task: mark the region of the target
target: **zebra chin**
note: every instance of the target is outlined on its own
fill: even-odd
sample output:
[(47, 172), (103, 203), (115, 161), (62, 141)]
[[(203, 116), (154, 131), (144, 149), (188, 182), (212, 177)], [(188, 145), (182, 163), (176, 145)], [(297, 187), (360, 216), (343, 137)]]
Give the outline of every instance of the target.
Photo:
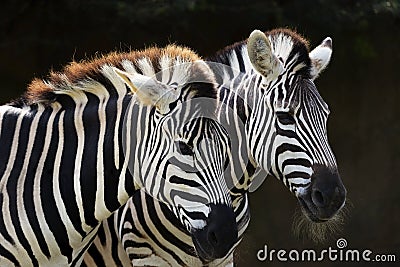
[(231, 206), (220, 204), (211, 204), (210, 207), (211, 210), (208, 217), (206, 226), (201, 229), (193, 229), (191, 232), (192, 239), (198, 256), (204, 263), (212, 262), (211, 261), (225, 257), (232, 249), (237, 242), (238, 236), (238, 229), (234, 212)]
[(305, 192), (297, 197), (303, 212), (312, 222), (319, 223), (323, 223), (328, 221), (334, 217), (343, 207), (345, 204), (347, 192), (343, 184), (337, 169), (333, 169), (320, 164), (314, 164), (312, 168), (313, 169), (313, 173), (311, 177), (311, 184)]

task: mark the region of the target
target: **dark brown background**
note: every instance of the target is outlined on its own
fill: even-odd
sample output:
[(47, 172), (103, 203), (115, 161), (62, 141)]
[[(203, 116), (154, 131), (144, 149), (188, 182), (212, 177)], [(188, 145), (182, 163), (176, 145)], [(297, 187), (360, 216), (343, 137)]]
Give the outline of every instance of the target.
[[(237, 261), (239, 266), (286, 266), (290, 263), (256, 261), (256, 252), (266, 244), (272, 249), (313, 248), (320, 250), (329, 246), (336, 248), (336, 238), (342, 237), (347, 239), (349, 248), (369, 249), (376, 253), (386, 253), (395, 254), (400, 262), (400, 119), (400, 4), (398, 0), (384, 1), (335, 1), (331, 0), (275, 1), (213, 1), (209, 0), (151, 1), (79, 1), (75, 0), (49, 1), (16, 1), (3, 1), (0, 13), (0, 71), (1, 85), (0, 102), (4, 103), (21, 94), (32, 77), (44, 77), (50, 69), (60, 70), (62, 66), (73, 59), (77, 60), (114, 50), (140, 49), (154, 44), (161, 46), (173, 42), (191, 47), (203, 56), (209, 55), (229, 44), (246, 38), (253, 29), (267, 30), (277, 27), (288, 27), (294, 29), (308, 38), (313, 48), (328, 35), (333, 38), (334, 50), (333, 57), (329, 67), (316, 82), (322, 96), (330, 106), (331, 112), (328, 128), (331, 145), (336, 154), (342, 177), (353, 205), (343, 231), (325, 245), (317, 245), (294, 238), (290, 230), (294, 212), (297, 207), (296, 199), (275, 179), (271, 178), (251, 196), (252, 221), (244, 241), (238, 250)], [(376, 264), (347, 263), (346, 266), (372, 266)], [(323, 265), (334, 266), (340, 263), (324, 261)], [(305, 265), (299, 263), (291, 264), (295, 266)]]

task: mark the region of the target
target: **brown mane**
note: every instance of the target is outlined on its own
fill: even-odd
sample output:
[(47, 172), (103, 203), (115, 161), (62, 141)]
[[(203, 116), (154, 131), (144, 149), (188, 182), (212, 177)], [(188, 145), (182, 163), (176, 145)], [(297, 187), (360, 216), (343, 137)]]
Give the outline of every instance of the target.
[(146, 58), (150, 60), (155, 68), (155, 72), (159, 72), (159, 67), (158, 60), (165, 55), (171, 58), (178, 58), (189, 62), (201, 59), (198, 55), (188, 48), (174, 45), (170, 45), (164, 48), (160, 48), (154, 47), (139, 51), (133, 51), (120, 53), (118, 52), (114, 52), (91, 59), (83, 60), (79, 62), (74, 61), (70, 63), (60, 72), (51, 71), (48, 77), (44, 80), (36, 78), (28, 85), (28, 88), (24, 96), (20, 99), (14, 102), (14, 104), (22, 103), (27, 104), (32, 104), (38, 102), (48, 101), (54, 98), (53, 90), (58, 89), (62, 90), (62, 89), (66, 79), (70, 84), (75, 84), (81, 81), (92, 79), (96, 80), (101, 74), (100, 72), (103, 65), (110, 65), (118, 68), (122, 68), (121, 63), (125, 60), (130, 60), (134, 65), (136, 61), (142, 58)]

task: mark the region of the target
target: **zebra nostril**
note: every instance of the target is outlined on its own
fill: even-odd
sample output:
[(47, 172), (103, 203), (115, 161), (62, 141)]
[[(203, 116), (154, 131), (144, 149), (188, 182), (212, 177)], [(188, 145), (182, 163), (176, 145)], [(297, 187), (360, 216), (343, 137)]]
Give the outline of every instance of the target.
[(313, 190), (311, 198), (312, 198), (312, 202), (318, 207), (324, 207), (326, 205), (325, 200), (324, 194), (320, 191), (318, 189), (314, 189), (316, 190)]

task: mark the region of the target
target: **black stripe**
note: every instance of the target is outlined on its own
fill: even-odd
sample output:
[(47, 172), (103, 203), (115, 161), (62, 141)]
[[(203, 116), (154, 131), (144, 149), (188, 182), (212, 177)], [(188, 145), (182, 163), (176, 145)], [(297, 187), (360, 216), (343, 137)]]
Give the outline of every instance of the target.
[(279, 145), (276, 150), (277, 157), (281, 154), (287, 151), (296, 152), (305, 152), (301, 147), (288, 143), (284, 143), (280, 145)]
[(12, 146), (12, 143), (15, 131), (16, 124), (18, 115), (12, 112), (5, 112), (3, 115), (3, 120), (1, 125), (0, 142), (1, 146), (0, 161), (0, 173), (2, 174), (4, 173), (9, 159)]
[[(278, 83), (277, 87), (278, 95), (278, 99), (281, 103), (284, 99), (284, 97), (283, 90), (284, 92), (282, 85), (283, 85), (282, 83)], [(281, 80), (280, 78), (279, 81)]]
[(276, 123), (276, 128), (275, 126), (276, 130), (276, 134), (282, 136), (283, 136), (290, 138), (298, 140), (298, 136), (295, 131), (280, 128), (277, 122)]
[[(254, 142), (254, 147), (255, 149), (259, 147), (260, 146), (261, 136), (262, 138), (264, 133), (265, 134), (269, 133), (270, 127), (271, 126), (267, 125), (268, 120), (267, 120), (270, 115), (268, 109), (264, 109), (266, 110), (261, 113), (260, 112), (257, 114), (261, 115), (262, 113), (263, 117), (263, 118), (258, 120), (258, 122), (257, 123), (253, 123), (257, 128), (252, 130), (255, 131), (252, 133), (256, 134), (256, 138)], [(253, 153), (254, 156), (255, 154), (256, 150), (254, 150)], [(261, 143), (261, 145), (266, 145), (263, 143)], [(261, 152), (264, 150), (262, 149), (259, 151)], [(266, 135), (265, 135), (264, 138), (268, 136)], [(261, 141), (265, 141), (264, 139)]]
[(237, 116), (239, 116), (240, 119), (243, 124), (245, 124), (247, 121), (247, 119), (245, 111), (245, 105), (247, 105), (244, 101), (244, 100), (239, 94), (235, 94), (236, 102), (237, 102), (236, 107), (237, 113), (232, 115)]
[(302, 166), (307, 167), (311, 167), (312, 163), (308, 160), (303, 158), (294, 158), (289, 159), (286, 159), (282, 164), (282, 169), (283, 169), (288, 165)]
[[(74, 187), (74, 176), (75, 162), (77, 151), (78, 136), (74, 121), (75, 119), (75, 109), (76, 109), (74, 101), (70, 98), (65, 98), (65, 104), (71, 108), (66, 109), (64, 113), (63, 124), (65, 134), (64, 137), (64, 144), (60, 163), (59, 176), (59, 181), (61, 196), (56, 196), (61, 198), (64, 202), (67, 213), (75, 229), (81, 236), (85, 236), (86, 232), (83, 230), (77, 204), (75, 200), (76, 198)], [(56, 130), (52, 135), (58, 133), (58, 127), (55, 120), (54, 126), (54, 130)], [(54, 148), (57, 143), (52, 143)], [(57, 123), (59, 119), (59, 115), (57, 115)]]
[[(123, 140), (123, 136), (122, 132), (124, 128), (123, 126), (126, 121), (125, 120), (126, 114), (128, 110), (129, 107), (131, 107), (131, 103), (132, 97), (131, 95), (126, 95), (123, 100), (122, 109), (122, 113), (120, 121), (120, 124), (115, 127), (119, 127), (118, 135), (119, 145), (119, 163), (120, 165), (118, 169), (121, 170), (123, 166), (125, 157), (129, 156), (130, 160), (128, 164), (131, 166), (134, 158), (133, 156), (135, 152), (131, 150), (131, 155), (127, 155), (123, 148), (124, 147)], [(125, 179), (125, 190), (129, 196), (133, 196), (135, 189), (134, 180), (131, 173), (130, 169), (128, 168), (125, 173), (125, 177), (122, 178)], [(133, 143), (132, 147), (134, 148), (137, 145)], [(137, 104), (136, 107), (137, 109)]]
[(293, 171), (295, 172), (292, 172), (286, 175), (286, 179), (288, 179), (288, 180), (292, 178), (300, 178), (298, 177), (305, 179), (310, 179), (310, 177), (308, 173), (297, 171)]
[(21, 266), (18, 260), (15, 258), (13, 254), (12, 254), (6, 249), (1, 245), (1, 242), (0, 245), (0, 253), (1, 257), (3, 257), (7, 259), (13, 263), (14, 265), (14, 266), (18, 267)]
[(244, 64), (242, 52), (242, 46), (236, 46), (234, 50), (236, 54), (238, 60), (240, 72), (243, 73), (247, 72), (246, 71)]
[[(60, 206), (59, 208), (56, 204), (55, 199), (61, 196), (55, 196), (53, 190), (53, 180), (54, 160), (56, 156), (57, 149), (57, 145), (53, 145), (49, 147), (44, 165), (43, 173), (40, 184), (41, 192), (42, 192), (41, 199), (41, 204), (43, 208), (44, 216), (47, 224), (50, 230), (53, 234), (58, 245), (60, 249), (61, 254), (66, 256), (68, 258), (68, 262), (71, 262), (72, 258), (72, 249), (67, 238), (68, 235), (63, 221), (61, 218), (59, 211)], [(60, 112), (55, 117), (53, 125), (53, 133), (51, 137), (50, 143), (53, 144), (58, 144), (59, 139), (58, 138), (59, 134), (58, 125), (60, 117)], [(71, 202), (75, 203), (75, 201), (68, 200), (70, 202), (63, 202), (68, 206)]]
[[(135, 248), (147, 248), (152, 251), (153, 251), (154, 248), (149, 244), (145, 242), (139, 242), (131, 240), (127, 240), (125, 241), (124, 242), (124, 246), (125, 250), (128, 248), (132, 247)], [(132, 253), (132, 252), (128, 254), (130, 261), (132, 261), (138, 259), (144, 259), (148, 257), (150, 255), (146, 254), (142, 254)]]
[(172, 183), (186, 185), (192, 188), (201, 187), (203, 186), (197, 182), (196, 181), (183, 178), (174, 175), (169, 178), (169, 182)]
[[(0, 141), (2, 152), (0, 155), (0, 173), (4, 173), (8, 162), (11, 150), (12, 142), (15, 130), (17, 116), (13, 113), (8, 114), (4, 112), (3, 117), (3, 121), (1, 127)], [(14, 245), (15, 243), (13, 239), (9, 234), (5, 227), (4, 220), (3, 221), (4, 216), (0, 216), (0, 231), (2, 236), (9, 242)], [(0, 193), (0, 207), (3, 207), (3, 194)]]
[(100, 122), (97, 114), (98, 114), (99, 101), (98, 97), (89, 93), (87, 94), (88, 102), (83, 112), (83, 116), (82, 116), (84, 128), (84, 136), (85, 140), (82, 159), (82, 163), (80, 171), (80, 181), (82, 193), (83, 209), (86, 224), (90, 225), (91, 227), (95, 227), (98, 223), (95, 217), (95, 211), (97, 184), (97, 155), (99, 147), (98, 143), (100, 131)]
[[(118, 199), (118, 184), (117, 180), (120, 176), (120, 172), (115, 166), (114, 160), (115, 156), (114, 137), (113, 139), (116, 126), (117, 104), (116, 100), (110, 99), (107, 104), (106, 109), (106, 128), (104, 143), (105, 143), (103, 151), (104, 165), (104, 186), (106, 189), (105, 200), (106, 206), (108, 210), (113, 211), (117, 210), (120, 206)], [(122, 115), (122, 121), (124, 118)]]
[(44, 142), (46, 137), (46, 126), (50, 115), (52, 111), (51, 109), (47, 109), (40, 118), (38, 122), (38, 127), (36, 131), (36, 135), (33, 144), (32, 151), (29, 158), (29, 163), (26, 174), (26, 181), (24, 187), (24, 193), (23, 195), (24, 203), (30, 225), (37, 240), (40, 248), (44, 255), (48, 258), (50, 258), (50, 252), (42, 231), (39, 224), (37, 219), (37, 215), (35, 211), (34, 198), (33, 194), (34, 188), (35, 176), (39, 162), (43, 149)]

